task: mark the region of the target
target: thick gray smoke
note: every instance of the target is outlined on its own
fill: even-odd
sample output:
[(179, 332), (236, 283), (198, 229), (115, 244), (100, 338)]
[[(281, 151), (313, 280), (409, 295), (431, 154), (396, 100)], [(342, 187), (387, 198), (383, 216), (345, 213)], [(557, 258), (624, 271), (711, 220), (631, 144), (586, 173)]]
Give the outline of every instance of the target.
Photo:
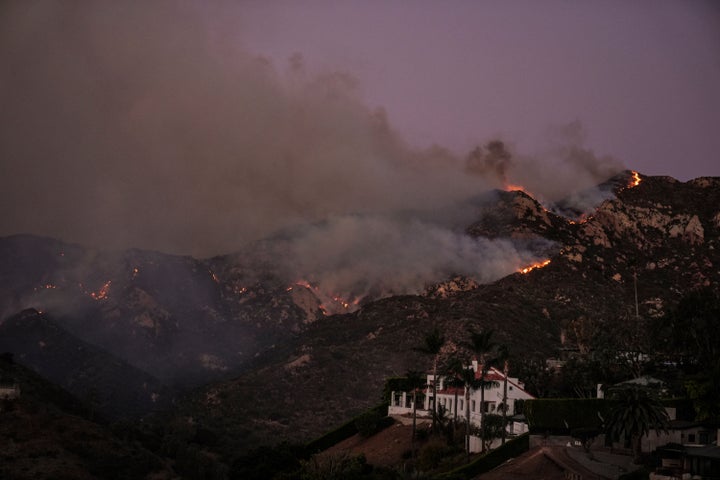
[[(532, 155), (518, 155), (509, 169), (508, 176), (521, 185), (526, 186), (529, 192), (536, 193), (539, 200), (554, 202), (568, 196), (572, 197), (575, 192), (587, 190), (625, 169), (623, 163), (614, 157), (606, 155), (599, 156), (584, 146), (586, 134), (581, 123), (577, 120), (564, 125), (550, 127), (546, 133), (547, 145), (543, 150)], [(584, 211), (595, 206), (607, 196), (598, 191), (597, 202), (578, 204), (578, 209)]]
[(242, 9), (241, 3), (207, 5), (203, 2), (18, 2), (3, 2), (0, 13), (0, 234), (35, 233), (106, 248), (134, 247), (205, 256), (230, 252), (280, 229), (331, 219), (327, 228), (300, 236), (287, 267), (333, 278), (339, 288), (361, 289), (353, 277), (372, 283), (402, 272), (409, 286), (432, 280), (440, 272), (510, 272), (528, 257), (507, 244), (467, 240), (440, 223), (415, 223), (400, 211), (436, 212), (504, 182), (526, 183), (531, 192), (554, 197), (573, 188), (586, 187), (605, 179), (609, 170), (597, 169), (592, 153), (563, 144), (554, 171), (533, 157), (514, 156), (493, 146), (492, 158), (472, 161), (439, 147), (420, 152), (405, 144), (388, 123), (383, 110), (364, 106), (355, 78), (344, 72), (307, 73), (300, 54), (279, 66), (244, 49), (224, 22), (224, 9)]
[(549, 246), (534, 244), (532, 249), (509, 239), (490, 240), (485, 238), (473, 238), (439, 223), (397, 216), (371, 216), (347, 215), (332, 218), (319, 224), (304, 226), (286, 238), (266, 242), (264, 254), (271, 259), (282, 259), (278, 273), (289, 282), (298, 281), (317, 287), (319, 293), (332, 297), (336, 295), (349, 302), (391, 294), (412, 294), (420, 292), (432, 282), (438, 282), (455, 275), (471, 277), (480, 282), (491, 282), (512, 272), (519, 266), (529, 265), (537, 260), (535, 252)]

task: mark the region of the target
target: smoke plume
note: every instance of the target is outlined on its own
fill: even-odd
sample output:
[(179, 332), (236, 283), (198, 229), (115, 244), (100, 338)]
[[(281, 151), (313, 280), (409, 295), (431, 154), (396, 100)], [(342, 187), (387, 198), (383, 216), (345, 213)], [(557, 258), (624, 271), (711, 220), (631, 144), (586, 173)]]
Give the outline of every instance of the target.
[[(401, 285), (417, 285), (446, 272), (474, 272), (489, 278), (511, 270), (528, 255), (507, 244), (466, 239), (443, 223), (425, 220), (469, 197), (508, 182), (526, 184), (530, 191), (551, 198), (599, 182), (619, 164), (598, 158), (572, 141), (558, 144), (541, 157), (513, 155), (503, 142), (492, 142), (466, 157), (439, 147), (419, 151), (406, 144), (391, 127), (383, 110), (366, 107), (357, 81), (346, 72), (308, 73), (301, 54), (293, 55), (284, 66), (246, 51), (225, 20), (223, 9), (242, 9), (240, 4), (90, 1), (86, 2), (4, 2), (0, 8), (0, 122), (0, 234), (31, 233), (47, 235), (102, 248), (134, 247), (201, 256), (227, 253), (283, 229), (326, 222), (324, 228), (311, 227), (290, 246), (287, 269), (323, 276), (347, 291), (365, 288), (350, 278), (363, 278), (368, 285), (407, 271)], [(425, 219), (414, 221), (403, 212), (423, 212)]]

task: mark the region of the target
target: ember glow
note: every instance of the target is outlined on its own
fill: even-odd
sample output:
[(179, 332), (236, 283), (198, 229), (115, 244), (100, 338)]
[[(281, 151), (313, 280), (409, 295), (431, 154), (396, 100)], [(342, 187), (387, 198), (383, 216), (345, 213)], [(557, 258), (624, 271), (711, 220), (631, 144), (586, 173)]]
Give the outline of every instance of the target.
[(544, 261), (536, 263), (522, 269), (518, 270), (519, 273), (526, 274), (535, 269), (542, 268), (546, 266), (550, 263), (552, 262), (549, 259)]
[(89, 292), (89, 296), (95, 300), (102, 300), (107, 299), (112, 281), (108, 281), (102, 285), (102, 287), (98, 290), (93, 292)]
[(641, 182), (641, 178), (638, 172), (636, 171), (632, 171), (632, 174), (631, 179), (627, 187), (628, 188), (632, 188), (638, 186)]
[(526, 189), (526, 188), (520, 185), (511, 184), (507, 184), (504, 186), (504, 190), (509, 192), (512, 191), (520, 191), (532, 196)]
[[(297, 280), (294, 285), (301, 286), (313, 292), (313, 293), (320, 303), (318, 307), (324, 315), (329, 315), (354, 311), (356, 307), (360, 304), (361, 298), (357, 297), (351, 300), (345, 298), (337, 294), (333, 295), (329, 295), (321, 291), (320, 287), (312, 285), (309, 281), (303, 280)], [(292, 288), (292, 285), (288, 290), (289, 292)]]
[(583, 224), (587, 222), (592, 217), (588, 215), (584, 212), (578, 219), (574, 220), (568, 220), (569, 225), (570, 224)]

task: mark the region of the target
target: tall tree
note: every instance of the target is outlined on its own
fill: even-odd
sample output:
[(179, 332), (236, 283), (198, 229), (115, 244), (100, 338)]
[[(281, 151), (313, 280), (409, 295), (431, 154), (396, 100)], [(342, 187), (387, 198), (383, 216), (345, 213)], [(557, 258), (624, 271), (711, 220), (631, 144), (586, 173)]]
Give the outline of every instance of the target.
[(408, 370), (405, 375), (407, 383), (406, 387), (412, 391), (413, 417), (412, 426), (411, 449), (411, 453), (414, 457), (416, 451), (415, 447), (415, 443), (417, 435), (417, 395), (418, 389), (422, 387), (425, 383), (425, 379), (421, 372), (413, 370)]
[(657, 340), (667, 353), (676, 356), (676, 360), (682, 365), (686, 373), (697, 373), (720, 361), (720, 346), (713, 335), (709, 335), (708, 332), (716, 331), (720, 322), (720, 294), (710, 287), (688, 293), (671, 313), (658, 321), (654, 329), (658, 336)]
[(503, 368), (503, 389), (502, 412), (502, 427), (501, 442), (504, 446), (506, 439), (507, 419), (508, 401), (507, 395), (508, 389), (508, 383), (509, 363), (510, 357), (508, 349), (505, 345), (501, 345), (498, 350), (498, 356), (497, 358), (498, 364), (502, 364)]
[(494, 352), (496, 344), (493, 340), (494, 330), (490, 329), (478, 332), (471, 328), (468, 330), (469, 336), (469, 341), (464, 345), (476, 356), (478, 363), (478, 377), (480, 384), (481, 398), (480, 405), (481, 417), (480, 424), (482, 451), (485, 452), (484, 435), (484, 417), (485, 419), (484, 395), (485, 389), (491, 386), (486, 382), (485, 378), (490, 367), (492, 357), (491, 356)]
[(458, 388), (463, 387), (465, 384), (462, 377), (463, 372), (466, 368), (458, 356), (452, 356), (448, 361), (444, 368), (446, 376), (446, 382), (454, 388), (453, 421), (456, 425), (458, 417)]
[(720, 346), (715, 336), (708, 332), (715, 332), (720, 324), (720, 293), (716, 286), (703, 288), (686, 294), (669, 314), (662, 318), (655, 320), (652, 330), (655, 350), (661, 352), (663, 356), (660, 360), (671, 360), (683, 374), (683, 386), (687, 395), (694, 403), (698, 420), (720, 420), (720, 385), (717, 378), (720, 373)]
[(619, 388), (611, 389), (609, 397), (616, 402), (612, 409), (606, 426), (610, 435), (619, 439), (626, 438), (630, 440), (633, 452), (634, 463), (638, 464), (642, 462), (641, 442), (643, 436), (648, 435), (653, 428), (659, 436), (659, 431), (667, 432), (669, 420), (666, 410), (649, 389), (636, 386), (627, 386)]
[(441, 334), (439, 329), (436, 326), (434, 329), (425, 335), (423, 344), (419, 347), (416, 350), (427, 355), (431, 355), (433, 359), (432, 409), (432, 427), (434, 434), (436, 431), (437, 401), (437, 386), (438, 380), (437, 375), (437, 371), (439, 355), (445, 343), (445, 337)]
[(462, 369), (460, 373), (460, 378), (462, 379), (465, 389), (464, 388), (465, 408), (465, 448), (468, 462), (469, 461), (470, 449), (469, 443), (470, 435), (470, 398), (471, 392), (475, 390), (479, 387), (479, 383), (476, 378), (474, 369), (470, 366)]

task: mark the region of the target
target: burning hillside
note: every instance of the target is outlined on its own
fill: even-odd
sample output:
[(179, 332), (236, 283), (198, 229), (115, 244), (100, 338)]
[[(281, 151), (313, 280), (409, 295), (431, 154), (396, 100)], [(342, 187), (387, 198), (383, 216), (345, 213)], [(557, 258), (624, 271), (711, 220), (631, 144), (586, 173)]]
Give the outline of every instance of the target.
[[(700, 179), (685, 183), (627, 172), (607, 182), (614, 194), (578, 223), (543, 206), (524, 192), (495, 192), (467, 206), (475, 217), (464, 232), (434, 228), (432, 223), (405, 222), (406, 234), (393, 241), (390, 219), (341, 218), (263, 243), (256, 251), (202, 260), (139, 251), (97, 252), (38, 237), (0, 238), (0, 252), (6, 268), (0, 290), (5, 311), (34, 305), (62, 323), (61, 327), (90, 343), (101, 346), (136, 367), (171, 382), (207, 381), (262, 359), (279, 358), (282, 362), (248, 381), (254, 386), (270, 382), (282, 388), (259, 388), (275, 405), (293, 401), (293, 412), (309, 411), (318, 386), (332, 380), (359, 409), (374, 403), (380, 378), (408, 369), (408, 352), (420, 342), (419, 333), (440, 324), (450, 337), (461, 335), (468, 325), (497, 330), (499, 339), (525, 355), (540, 351), (548, 355), (563, 341), (574, 346), (607, 319), (620, 318), (634, 308), (634, 284), (637, 277), (639, 314), (645, 319), (663, 315), (682, 293), (702, 286), (720, 284), (717, 268), (720, 249), (720, 180)], [(363, 394), (348, 381), (346, 371), (356, 371), (358, 362), (367, 366), (367, 376), (359, 375)], [(320, 428), (343, 418), (349, 405), (332, 403), (332, 412)], [(314, 428), (292, 412), (287, 420), (303, 436)], [(378, 233), (373, 242), (352, 242), (362, 227)], [(20, 330), (14, 328), (6, 344), (38, 345), (38, 339), (14, 341)], [(394, 288), (413, 295), (383, 297)], [(414, 251), (404, 259), (391, 256), (404, 249)], [(223, 395), (215, 395), (217, 412), (222, 412)], [(241, 389), (246, 401), (258, 392)], [(293, 391), (292, 400), (276, 396)], [(292, 375), (287, 375), (286, 364), (292, 364)], [(439, 268), (444, 261), (455, 268)]]
[[(626, 319), (635, 317), (635, 288), (637, 284), (639, 317), (646, 320), (665, 315), (685, 293), (704, 286), (720, 286), (720, 212), (720, 179), (698, 179), (685, 183), (626, 172), (609, 182), (617, 195), (607, 199), (581, 223), (570, 223), (568, 219), (546, 210), (523, 192), (500, 192), (493, 206), (479, 212), (495, 222), (477, 221), (468, 231), (475, 236), (492, 227), (497, 236), (552, 239), (558, 250), (537, 260), (516, 265), (516, 273), (489, 284), (480, 284), (459, 274), (430, 288), (424, 296), (392, 297), (369, 303), (346, 317), (321, 319), (309, 325), (294, 350), (273, 363), (236, 381), (213, 387), (215, 397), (226, 396), (228, 400), (217, 404), (202, 418), (220, 424), (239, 402), (247, 402), (255, 394), (246, 385), (264, 385), (257, 390), (267, 408), (255, 414), (262, 419), (271, 414), (272, 406), (292, 402), (293, 408), (283, 419), (293, 430), (269, 424), (252, 431), (252, 444), (284, 435), (300, 440), (315, 435), (349, 415), (337, 415), (338, 411), (350, 412), (345, 399), (352, 398), (353, 407), (359, 410), (372, 406), (382, 388), (382, 380), (399, 372), (430, 366), (430, 361), (413, 350), (422, 343), (422, 334), (438, 326), (452, 345), (461, 344), (469, 329), (495, 329), (497, 341), (507, 346), (516, 359), (535, 358), (539, 362), (563, 349), (587, 348), (598, 332), (633, 326)], [(318, 385), (333, 385), (332, 394), (325, 397), (328, 408), (317, 412)], [(201, 393), (196, 399), (194, 412), (208, 412)], [(292, 376), (284, 366), (292, 364)], [(312, 422), (306, 420), (312, 411)]]

